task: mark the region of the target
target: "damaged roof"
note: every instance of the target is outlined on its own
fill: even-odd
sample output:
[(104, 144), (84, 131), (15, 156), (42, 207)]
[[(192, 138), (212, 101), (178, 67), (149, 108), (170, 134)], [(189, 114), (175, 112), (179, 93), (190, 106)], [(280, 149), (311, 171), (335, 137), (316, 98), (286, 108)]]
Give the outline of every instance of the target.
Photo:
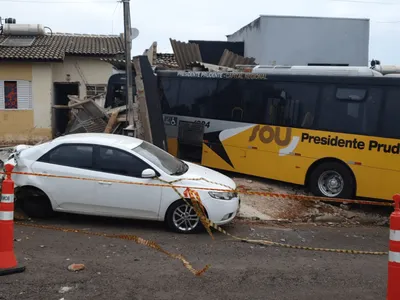
[(156, 61), (156, 65), (159, 66), (163, 66), (171, 68), (179, 68), (178, 64), (175, 58), (175, 54), (171, 53), (157, 53)]
[[(175, 55), (172, 53), (157, 53), (156, 59), (155, 62), (155, 66), (164, 67), (172, 69), (179, 69), (179, 67), (175, 59)], [(112, 58), (101, 58), (102, 61), (105, 61), (110, 63), (117, 69), (121, 70), (125, 70), (126, 67), (124, 59)]]
[(41, 61), (63, 61), (66, 55), (101, 57), (115, 56), (124, 53), (124, 45), (123, 38), (119, 36), (99, 35), (69, 34), (55, 33), (51, 35), (37, 36), (12, 36), (0, 35), (0, 60), (18, 60)]

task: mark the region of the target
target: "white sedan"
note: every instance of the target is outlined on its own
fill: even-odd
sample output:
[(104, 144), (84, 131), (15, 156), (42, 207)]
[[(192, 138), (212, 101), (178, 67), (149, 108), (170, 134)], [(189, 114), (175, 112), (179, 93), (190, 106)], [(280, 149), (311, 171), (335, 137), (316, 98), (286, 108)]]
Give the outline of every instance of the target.
[[(201, 166), (178, 159), (161, 149), (147, 142), (127, 136), (98, 133), (84, 133), (64, 136), (36, 146), (18, 146), (7, 162), (15, 165), (14, 171), (87, 178), (92, 180), (58, 178), (29, 175), (12, 175), (16, 185), (16, 198), (22, 209), (31, 217), (50, 217), (55, 211), (82, 214), (164, 221), (172, 230), (182, 233), (197, 232), (202, 225), (193, 208), (182, 200), (173, 188), (156, 186), (151, 184), (161, 184), (160, 180), (170, 182), (175, 181), (174, 186), (190, 186), (199, 193), (208, 218), (219, 225), (227, 224), (234, 219), (239, 209), (240, 200), (237, 194), (231, 191), (236, 189), (236, 185), (232, 179), (220, 173)], [(131, 182), (136, 184), (116, 183), (115, 181)], [(185, 189), (181, 187), (177, 189), (181, 194)], [(204, 178), (208, 180), (193, 180), (193, 178)], [(213, 189), (222, 189), (227, 191), (213, 191)]]

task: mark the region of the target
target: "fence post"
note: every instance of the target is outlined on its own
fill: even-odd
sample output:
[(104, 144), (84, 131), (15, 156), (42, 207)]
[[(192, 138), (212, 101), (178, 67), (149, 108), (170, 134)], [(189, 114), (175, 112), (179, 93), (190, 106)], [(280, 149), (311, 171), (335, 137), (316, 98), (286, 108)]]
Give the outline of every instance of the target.
[(14, 183), (11, 177), (11, 173), (14, 167), (13, 165), (9, 164), (4, 166), (6, 177), (3, 181), (2, 186), (2, 191), (0, 205), (0, 276), (18, 273), (25, 271), (25, 267), (18, 267), (16, 257), (14, 251)]

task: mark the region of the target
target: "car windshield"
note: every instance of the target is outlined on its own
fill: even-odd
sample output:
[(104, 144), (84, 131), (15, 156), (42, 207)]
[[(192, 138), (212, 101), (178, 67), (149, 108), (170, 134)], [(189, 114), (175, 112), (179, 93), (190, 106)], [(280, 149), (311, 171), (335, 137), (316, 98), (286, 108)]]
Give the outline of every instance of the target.
[(187, 172), (188, 168), (187, 164), (163, 150), (158, 147), (151, 144), (147, 142), (143, 141), (140, 145), (131, 150), (135, 152), (146, 159), (153, 163), (162, 170), (166, 173), (170, 175), (181, 175)]

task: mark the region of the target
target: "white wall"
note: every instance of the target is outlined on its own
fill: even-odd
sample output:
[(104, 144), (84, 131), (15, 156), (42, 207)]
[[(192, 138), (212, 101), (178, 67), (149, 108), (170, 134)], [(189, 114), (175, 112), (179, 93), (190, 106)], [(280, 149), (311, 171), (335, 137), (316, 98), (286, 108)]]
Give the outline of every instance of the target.
[(113, 73), (113, 69), (112, 65), (106, 62), (102, 61), (93, 58), (71, 57), (66, 56), (64, 63), (57, 63), (53, 64), (53, 82), (67, 82), (67, 74), (71, 75), (70, 76), (70, 82), (80, 82), (80, 97), (82, 98), (86, 96), (86, 90), (85, 81), (89, 84), (107, 84), (109, 78)]
[(228, 41), (236, 42), (240, 42), (245, 41), (244, 46), (244, 53), (246, 57), (252, 57), (256, 59), (256, 63), (260, 64), (265, 51), (264, 46), (262, 42), (262, 35), (266, 33), (262, 33), (262, 20), (263, 19), (259, 18), (254, 21), (233, 34), (228, 36)]
[(51, 64), (47, 63), (34, 63), (32, 66), (32, 89), (34, 116), (34, 124), (35, 128), (51, 128), (51, 116), (52, 92), (53, 88), (52, 81), (52, 71)]
[(255, 57), (258, 64), (272, 65), (306, 65), (310, 63), (348, 64), (351, 66), (368, 66), (369, 46), (369, 21), (366, 19), (351, 19), (277, 16), (261, 16), (261, 18), (254, 27), (254, 22), (228, 37), (228, 41), (245, 41), (245, 56), (251, 56)]

